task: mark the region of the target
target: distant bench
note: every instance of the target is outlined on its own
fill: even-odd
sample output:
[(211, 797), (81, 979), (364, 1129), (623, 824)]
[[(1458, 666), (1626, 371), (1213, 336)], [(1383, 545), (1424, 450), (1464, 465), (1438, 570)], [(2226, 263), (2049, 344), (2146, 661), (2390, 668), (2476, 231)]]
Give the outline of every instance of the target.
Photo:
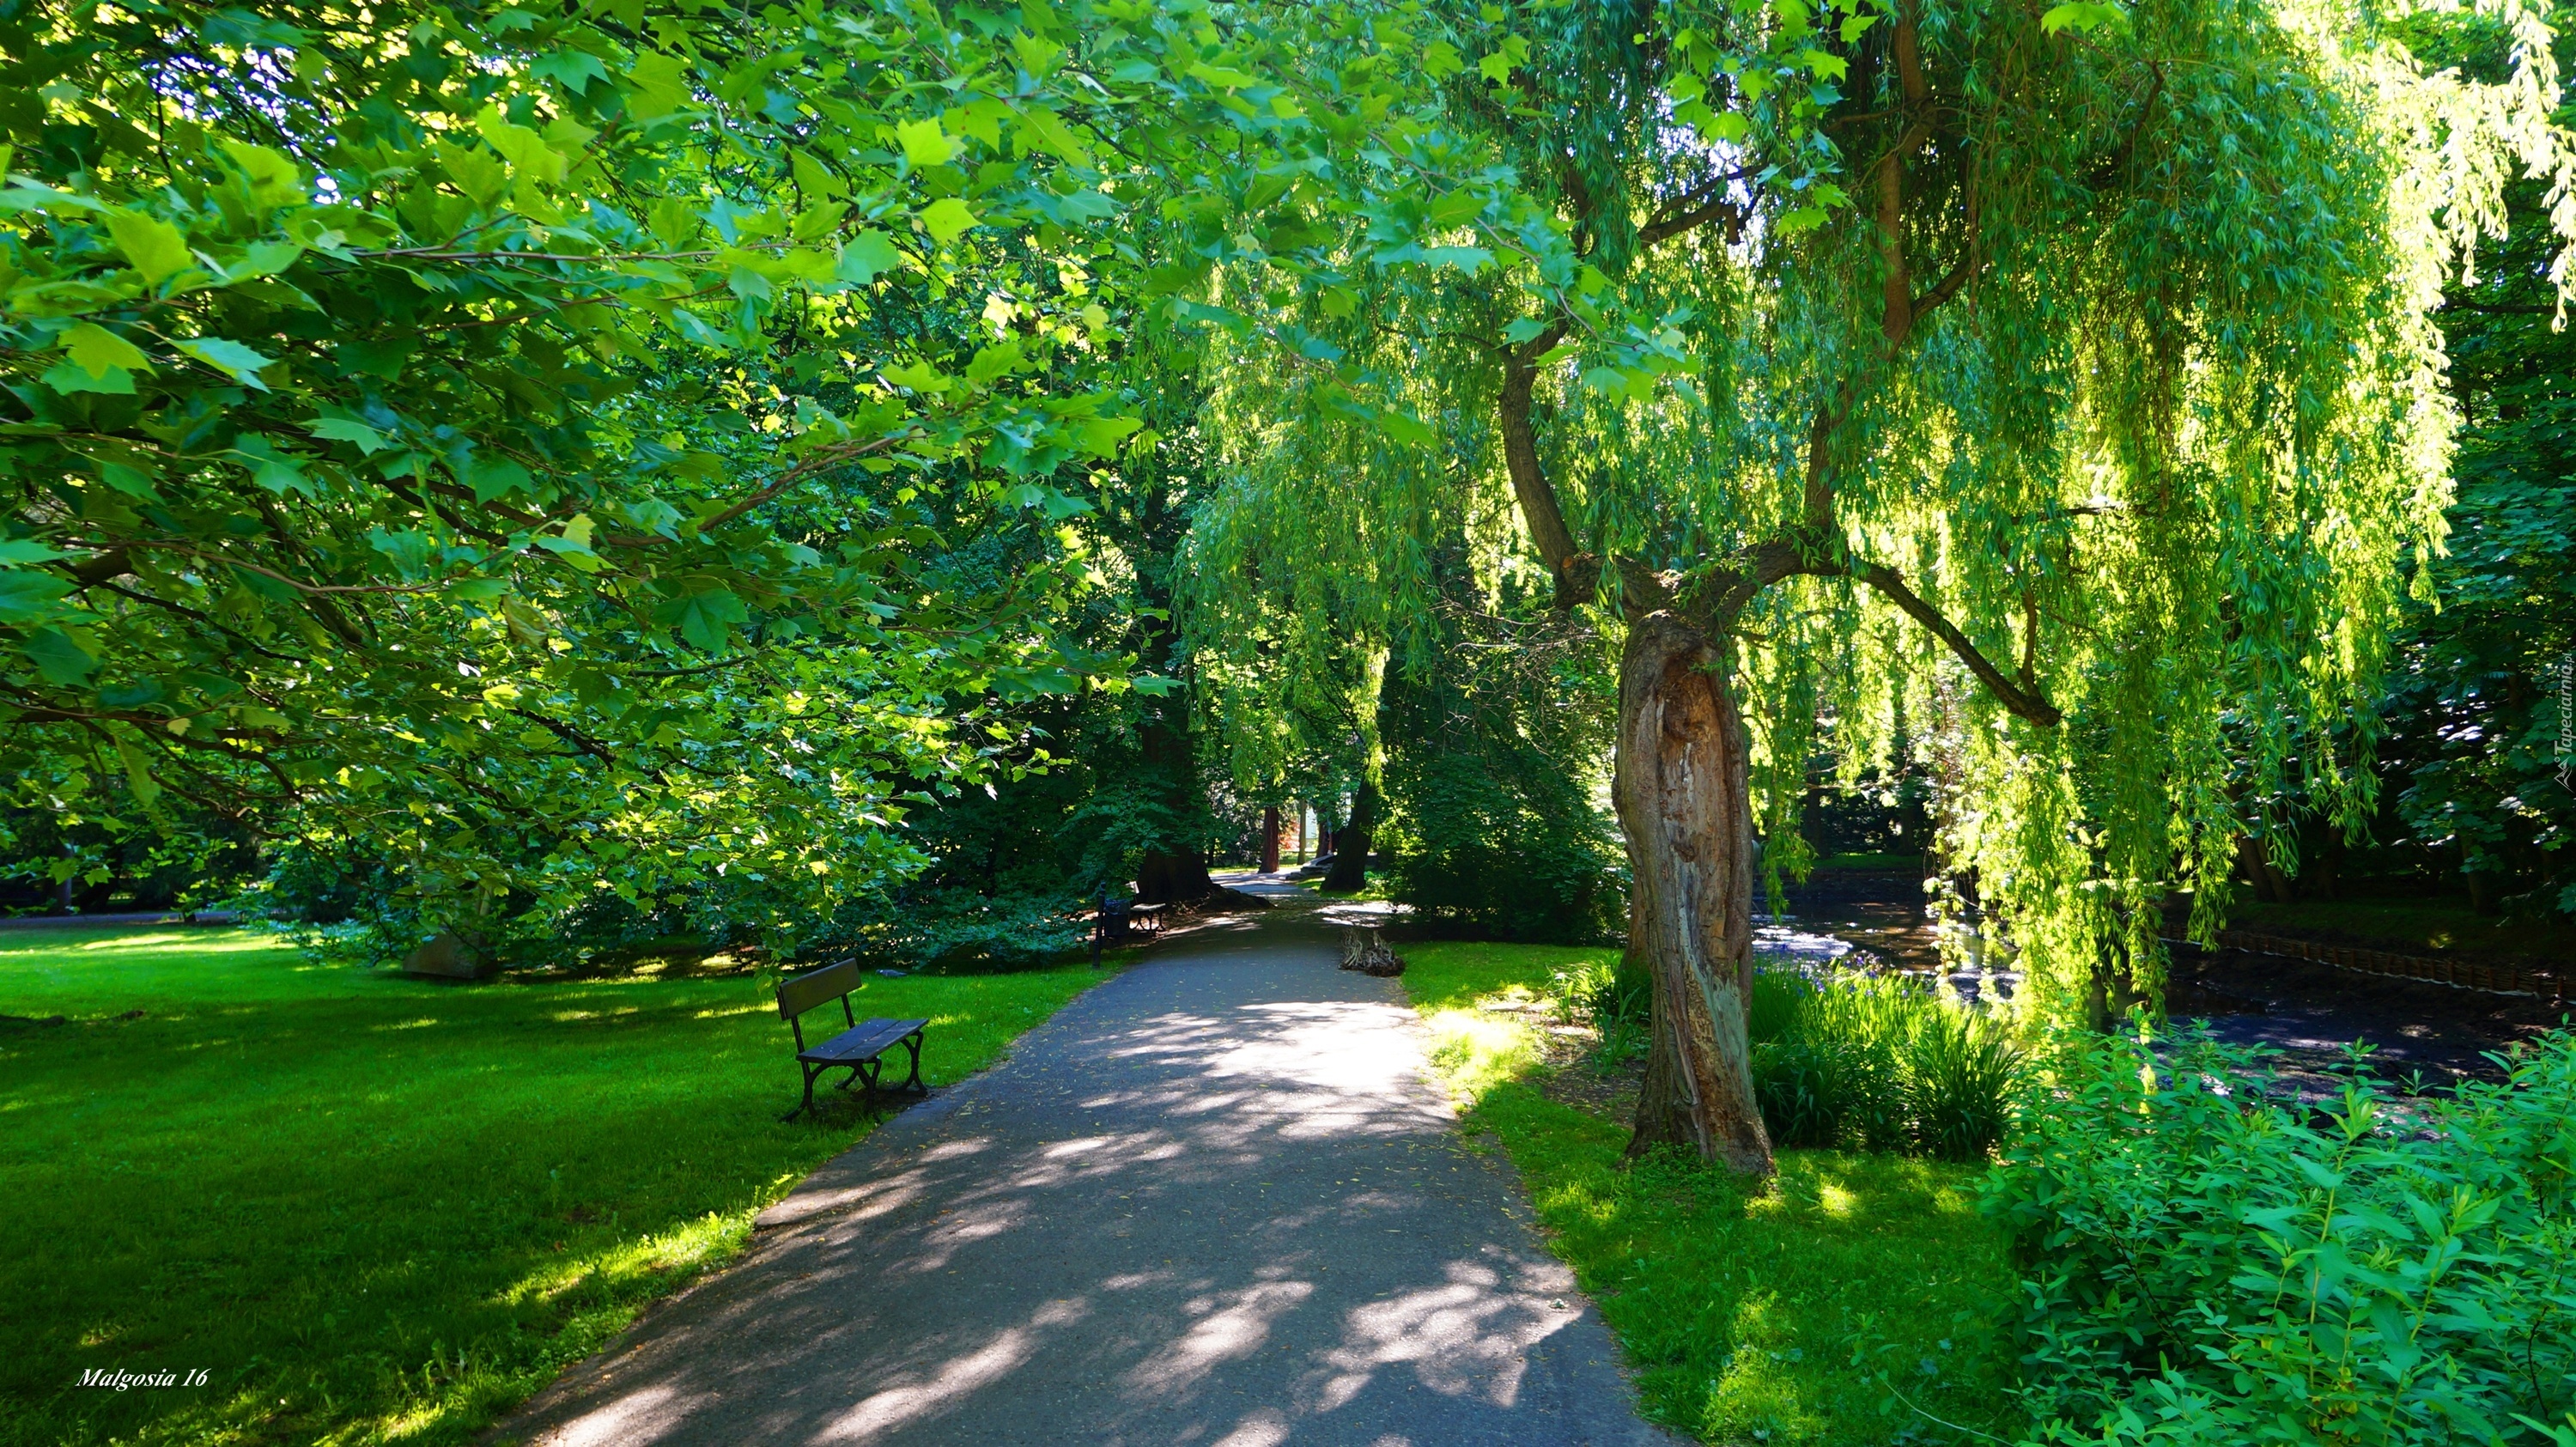
[[(781, 1120), (791, 1120), (813, 1108), (815, 1079), (832, 1068), (846, 1068), (851, 1074), (838, 1085), (842, 1090), (861, 1082), (870, 1100), (879, 1094), (883, 1054), (900, 1043), (909, 1051), (910, 1076), (903, 1084), (890, 1088), (894, 1092), (927, 1093), (920, 1076), (920, 1054), (928, 1019), (856, 1019), (848, 997), (864, 983), (857, 964), (845, 961), (793, 977), (779, 984), (777, 998), (780, 1014), (790, 1022), (804, 1076), (804, 1101)], [(802, 1038), (800, 1015), (836, 999), (842, 1005), (847, 1030), (809, 1049)]]
[(1160, 933), (1167, 906), (1160, 904), (1140, 904), (1131, 900), (1113, 899), (1105, 894), (1100, 897), (1093, 938), (1093, 960), (1097, 964), (1104, 946), (1124, 943), (1136, 934), (1152, 936)]

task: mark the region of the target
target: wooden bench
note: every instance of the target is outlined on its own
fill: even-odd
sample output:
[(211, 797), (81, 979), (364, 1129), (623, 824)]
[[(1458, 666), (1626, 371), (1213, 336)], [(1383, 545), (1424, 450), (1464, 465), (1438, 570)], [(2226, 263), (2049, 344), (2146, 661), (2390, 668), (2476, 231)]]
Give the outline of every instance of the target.
[(1138, 904), (1131, 900), (1113, 899), (1103, 893), (1096, 913), (1093, 946), (1093, 963), (1098, 964), (1104, 946), (1124, 943), (1135, 934), (1158, 935), (1168, 906), (1161, 904)]
[[(781, 1015), (789, 1021), (797, 1046), (797, 1059), (804, 1074), (804, 1101), (781, 1120), (791, 1120), (813, 1108), (815, 1079), (832, 1068), (846, 1068), (850, 1073), (837, 1088), (863, 1083), (870, 1102), (881, 1092), (882, 1054), (900, 1043), (909, 1050), (910, 1078), (890, 1091), (926, 1094), (919, 1067), (926, 1019), (856, 1019), (848, 998), (864, 981), (856, 963), (845, 961), (793, 977), (779, 984), (776, 995)], [(802, 1036), (800, 1015), (836, 999), (841, 1004), (848, 1029), (826, 1041), (808, 1048)]]

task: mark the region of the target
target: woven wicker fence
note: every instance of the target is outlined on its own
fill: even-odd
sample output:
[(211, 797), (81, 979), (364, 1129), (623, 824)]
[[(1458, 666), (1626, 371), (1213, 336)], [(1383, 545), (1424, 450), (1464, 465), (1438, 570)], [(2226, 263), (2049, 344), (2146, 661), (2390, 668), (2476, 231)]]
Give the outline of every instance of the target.
[(2364, 974), (2442, 984), (2493, 993), (2535, 996), (2562, 1001), (2576, 997), (2565, 970), (2552, 973), (2470, 960), (2439, 958), (2238, 931), (2221, 931), (2216, 938), (2220, 948), (2309, 960)]

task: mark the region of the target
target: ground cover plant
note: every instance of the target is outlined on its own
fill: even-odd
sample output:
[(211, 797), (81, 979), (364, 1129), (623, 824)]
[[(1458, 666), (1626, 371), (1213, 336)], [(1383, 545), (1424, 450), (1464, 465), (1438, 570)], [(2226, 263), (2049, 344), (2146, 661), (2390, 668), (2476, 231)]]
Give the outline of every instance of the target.
[[(788, 1037), (758, 976), (512, 980), (470, 987), (315, 964), (273, 936), (245, 932), (81, 930), (0, 934), (0, 1014), (71, 1019), (0, 1034), (0, 1398), (0, 1444), (460, 1442), (624, 1326), (641, 1304), (734, 1254), (757, 1210), (871, 1126), (846, 1106), (815, 1123), (778, 1121), (798, 1096)], [(855, 1005), (865, 1013), (932, 1017), (924, 1074), (945, 1083), (979, 1068), (1099, 975), (1081, 965), (998, 976), (869, 978)], [(74, 1388), (84, 1370), (208, 1369), (203, 1388), (110, 1392)]]
[(1794, 1148), (1779, 1151), (1777, 1179), (1762, 1187), (1671, 1152), (1623, 1167), (1627, 1131), (1616, 1108), (1586, 1108), (1548, 1090), (1550, 1073), (1582, 1064), (1549, 1065), (1535, 1003), (1556, 999), (1566, 979), (1615, 961), (1616, 949), (1434, 942), (1406, 947), (1406, 986), (1434, 1036), (1434, 1060), (1459, 1103), (1468, 1129), (1502, 1149), (1524, 1178), (1554, 1249), (1571, 1264), (1624, 1348), (1647, 1416), (1712, 1443), (1835, 1444), (1966, 1441), (1981, 1433), (2012, 1436), (2023, 1422), (2012, 1394), (2014, 1281), (2001, 1231), (1978, 1213), (1975, 1169), (1939, 1161)]
[(2470, 1082), (2449, 1099), (2393, 1100), (2359, 1073), (2322, 1109), (2274, 1098), (2256, 1057), (2189, 1037), (2167, 1056), (2131, 1038), (2075, 1039), (2055, 1065), (2056, 1099), (2031, 1117), (1992, 1180), (1985, 1208), (2011, 1231), (2028, 1272), (2029, 1389), (2049, 1441), (2180, 1444), (2420, 1444), (2518, 1442), (2576, 1444), (2576, 1039), (2561, 1031), (2517, 1052), (2507, 1083)]
[(1755, 983), (1751, 1026), (1755, 1087), (1768, 1130), (1778, 1143), (1918, 1152), (1953, 1161), (1982, 1162), (2006, 1134), (2022, 1077), (2022, 1049), (2011, 1026), (1964, 1003), (1900, 980), (1849, 975), (1819, 982), (1790, 970), (1765, 970)]

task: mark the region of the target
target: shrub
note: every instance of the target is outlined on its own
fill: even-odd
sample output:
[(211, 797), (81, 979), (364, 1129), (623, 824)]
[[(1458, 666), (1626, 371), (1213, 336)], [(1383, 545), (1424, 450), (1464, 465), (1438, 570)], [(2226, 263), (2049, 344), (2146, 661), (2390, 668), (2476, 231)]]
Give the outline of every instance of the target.
[(1767, 1128), (1778, 1145), (1910, 1151), (1960, 1161), (1984, 1158), (2004, 1137), (2021, 1077), (2021, 1054), (2004, 1027), (1986, 1014), (1899, 981), (1848, 976), (1818, 984), (1788, 971), (1758, 972), (1750, 1010), (1755, 1086)]
[(1571, 1013), (1591, 1023), (1602, 1037), (1595, 1054), (1604, 1068), (1619, 1068), (1644, 1055), (1649, 1043), (1651, 982), (1645, 973), (1632, 967), (1624, 954), (1617, 962), (1593, 961), (1556, 974), (1559, 992)]
[(2314, 1111), (2274, 1099), (2259, 1057), (2188, 1036), (2166, 1059), (2136, 1039), (2092, 1037), (2064, 1046), (2051, 1105), (2025, 1125), (1990, 1181), (1983, 1207), (2011, 1230), (2026, 1267), (2029, 1390), (2049, 1441), (2160, 1444), (2576, 1443), (2576, 1041), (2562, 1031), (2511, 1056), (2509, 1081), (2463, 1086), (2450, 1101), (2394, 1103), (2364, 1079), (2348, 1082), (2334, 1108)]
[(1959, 1007), (1921, 1012), (1903, 1047), (1902, 1102), (1913, 1144), (1922, 1153), (1942, 1160), (1969, 1161), (1985, 1158), (2006, 1136), (2020, 1074), (2021, 1054), (2013, 1041), (1988, 1017)]
[(897, 906), (853, 909), (816, 951), (819, 956), (847, 948), (875, 962), (950, 972), (1004, 971), (1044, 967), (1087, 947), (1092, 927), (1061, 894), (984, 896), (965, 890), (918, 890)]

